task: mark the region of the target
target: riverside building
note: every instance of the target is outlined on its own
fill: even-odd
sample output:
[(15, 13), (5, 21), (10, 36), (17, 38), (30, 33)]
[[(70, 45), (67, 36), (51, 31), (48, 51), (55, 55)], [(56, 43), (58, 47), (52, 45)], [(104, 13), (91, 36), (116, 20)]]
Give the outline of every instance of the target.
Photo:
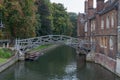
[(83, 39), (88, 40), (92, 42), (95, 42), (96, 46), (96, 48), (94, 54), (94, 60), (95, 62), (100, 64), (108, 69), (113, 72), (119, 75), (120, 75), (120, 0), (109, 0), (105, 2), (105, 0), (96, 0), (96, 8), (93, 7), (94, 2), (92, 1), (94, 0), (85, 0), (85, 13), (79, 13), (77, 24), (77, 34), (80, 39)]

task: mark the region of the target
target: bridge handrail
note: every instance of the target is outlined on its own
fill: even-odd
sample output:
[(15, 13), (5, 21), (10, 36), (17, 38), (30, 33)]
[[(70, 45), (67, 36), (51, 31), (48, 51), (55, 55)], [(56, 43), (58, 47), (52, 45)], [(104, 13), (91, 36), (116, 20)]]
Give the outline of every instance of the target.
[(50, 36), (53, 37), (61, 37), (64, 38), (62, 37), (69, 38), (71, 39), (71, 38), (75, 40), (75, 39), (78, 40), (80, 40), (78, 38), (70, 37), (71, 36), (59, 35), (48, 35), (44, 36), (36, 37), (24, 39), (17, 39), (19, 42), (31, 40), (34, 39), (32, 40), (39, 38), (50, 37)]
[(60, 44), (63, 43), (74, 48), (77, 48), (82, 46), (86, 44), (85, 43), (87, 44), (88, 42), (90, 45), (90, 42), (86, 40), (82, 40), (78, 38), (70, 37), (72, 36), (60, 35), (46, 35), (44, 36), (36, 37), (25, 39), (17, 39), (16, 42), (16, 46), (15, 44), (16, 49), (20, 50), (24, 50), (22, 51), (24, 52), (39, 45), (48, 44), (52, 43), (50, 44), (56, 43)]

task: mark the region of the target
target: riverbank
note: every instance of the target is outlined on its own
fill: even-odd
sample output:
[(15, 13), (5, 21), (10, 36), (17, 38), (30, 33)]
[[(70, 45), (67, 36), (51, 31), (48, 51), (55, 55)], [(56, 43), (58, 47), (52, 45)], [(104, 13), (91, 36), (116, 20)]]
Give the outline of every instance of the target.
[(7, 60), (8, 59), (12, 57), (13, 55), (14, 57), (14, 51), (10, 50), (12, 49), (6, 48), (0, 48), (0, 64), (6, 62)]
[(14, 51), (10, 50), (12, 49), (6, 48), (1, 48), (0, 46), (0, 72), (1, 72), (13, 64), (18, 60), (18, 54)]
[(15, 55), (8, 59), (2, 60), (1, 58), (2, 62), (0, 64), (0, 72), (4, 71), (6, 69), (12, 65), (19, 60), (18, 54), (16, 52)]
[[(17, 52), (14, 52), (14, 56), (12, 56), (12, 57), (8, 59), (0, 58), (0, 62), (1, 60), (0, 65), (0, 72), (4, 71), (5, 70), (11, 66), (19, 60), (19, 56)], [(55, 48), (59, 46), (60, 45), (51, 45), (47, 46), (45, 48), (45, 46), (40, 48), (40, 47), (32, 50), (28, 52), (30, 53), (33, 54), (31, 53), (35, 53), (39, 52), (40, 53), (48, 51)]]
[(25, 60), (32, 60), (32, 61), (37, 59), (41, 56), (44, 55), (45, 52), (55, 48), (61, 45), (46, 45), (48, 46), (44, 45), (44, 46), (40, 46), (36, 48), (31, 50), (32, 51), (27, 52), (25, 56)]

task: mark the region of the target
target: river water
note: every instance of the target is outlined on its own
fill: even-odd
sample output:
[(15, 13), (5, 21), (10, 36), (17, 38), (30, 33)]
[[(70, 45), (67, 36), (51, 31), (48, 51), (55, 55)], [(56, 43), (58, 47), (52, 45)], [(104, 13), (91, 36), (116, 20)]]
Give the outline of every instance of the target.
[(0, 74), (0, 80), (120, 80), (120, 78), (116, 76), (112, 73), (99, 65), (92, 63), (85, 63), (84, 58), (86, 57), (82, 56), (76, 56), (75, 50), (69, 47), (65, 46), (61, 46), (47, 52), (37, 60), (35, 61), (19, 62), (15, 64), (6, 70), (1, 73)]

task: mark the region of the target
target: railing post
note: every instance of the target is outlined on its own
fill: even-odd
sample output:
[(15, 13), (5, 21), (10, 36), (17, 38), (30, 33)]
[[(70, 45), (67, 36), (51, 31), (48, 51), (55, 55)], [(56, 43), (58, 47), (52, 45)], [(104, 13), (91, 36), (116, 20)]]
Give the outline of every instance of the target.
[(7, 48), (9, 48), (9, 41), (7, 44)]
[(52, 39), (52, 35), (49, 35), (49, 40), (50, 38), (49, 42), (53, 42)]
[(5, 43), (3, 43), (3, 48), (5, 48)]
[(15, 49), (18, 50), (19, 50), (19, 46), (17, 38), (15, 41)]
[(17, 50), (19, 58), (19, 60), (25, 60), (25, 54), (21, 52), (20, 47), (20, 43), (18, 39), (16, 39), (15, 42), (15, 49)]
[(73, 42), (73, 40), (72, 36), (70, 40), (71, 46)]
[(42, 43), (42, 38), (41, 37), (37, 38), (39, 39), (38, 42), (39, 40), (39, 45), (43, 44)]
[(15, 42), (14, 49), (18, 50), (17, 49), (17, 39), (15, 39)]
[(60, 39), (62, 42), (62, 36), (61, 34)]

